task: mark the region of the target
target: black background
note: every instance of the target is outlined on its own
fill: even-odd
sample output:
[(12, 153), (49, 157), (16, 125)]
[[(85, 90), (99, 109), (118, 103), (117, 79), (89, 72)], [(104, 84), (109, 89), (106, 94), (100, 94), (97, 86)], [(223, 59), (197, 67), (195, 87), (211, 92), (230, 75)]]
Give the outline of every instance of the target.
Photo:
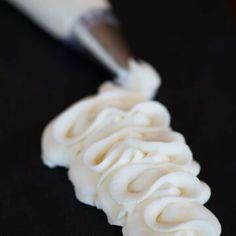
[[(99, 84), (110, 77), (109, 73), (82, 54), (77, 53), (63, 46), (36, 27), (26, 18), (4, 2), (0, 2), (0, 159), (1, 167), (0, 176), (0, 235), (104, 235), (122, 235), (120, 228), (109, 226), (105, 216), (102, 212), (82, 204), (75, 199), (72, 186), (68, 180), (65, 169), (50, 170), (40, 162), (40, 138), (42, 130), (49, 120), (73, 102), (89, 94), (95, 93)], [(234, 12), (229, 3), (217, 0), (173, 1), (141, 1), (113, 0), (114, 9), (123, 26), (123, 30), (132, 49), (138, 56), (152, 63), (159, 71), (163, 79), (163, 84), (156, 98), (167, 106), (171, 112), (173, 128), (183, 133), (192, 149), (196, 160), (200, 162), (202, 167), (200, 178), (211, 186), (212, 196), (207, 205), (218, 217), (223, 227), (223, 235), (232, 236), (236, 235), (235, 217), (236, 213), (235, 201), (236, 197), (235, 191), (236, 161), (235, 155), (236, 109), (235, 105), (236, 95), (234, 82), (236, 78), (236, 37)]]

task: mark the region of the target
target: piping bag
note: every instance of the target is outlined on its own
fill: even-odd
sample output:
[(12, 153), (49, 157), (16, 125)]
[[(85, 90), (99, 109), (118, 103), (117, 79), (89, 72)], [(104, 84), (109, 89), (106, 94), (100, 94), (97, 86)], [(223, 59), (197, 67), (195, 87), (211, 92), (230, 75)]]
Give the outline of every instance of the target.
[(28, 16), (38, 25), (54, 37), (76, 48), (81, 48), (81, 46), (91, 53), (99, 61), (118, 77), (123, 77), (127, 74), (128, 60), (132, 57), (129, 49), (119, 30), (119, 24), (112, 12), (110, 4), (105, 0), (5, 0), (23, 12)]
[(126, 89), (138, 91), (148, 99), (152, 99), (156, 93), (157, 89), (160, 87), (161, 81), (159, 74), (150, 64), (139, 60), (138, 62), (132, 58), (132, 55), (120, 31), (119, 23), (112, 11), (111, 6), (107, 0), (5, 0), (26, 14), (29, 18), (55, 38), (76, 49), (83, 48), (87, 51), (115, 75), (115, 82)]

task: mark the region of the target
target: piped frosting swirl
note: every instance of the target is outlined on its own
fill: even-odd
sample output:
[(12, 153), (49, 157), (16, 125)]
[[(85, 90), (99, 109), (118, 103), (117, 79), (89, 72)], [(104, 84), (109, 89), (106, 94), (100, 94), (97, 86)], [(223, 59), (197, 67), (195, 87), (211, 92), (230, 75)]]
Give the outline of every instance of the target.
[(123, 235), (128, 236), (145, 236), (149, 235), (166, 236), (219, 236), (221, 232), (220, 224), (214, 215), (202, 205), (210, 198), (210, 190), (208, 186), (197, 178), (200, 170), (199, 164), (193, 160), (192, 152), (185, 142), (184, 137), (171, 129), (169, 112), (163, 105), (155, 101), (150, 101), (160, 84), (160, 77), (151, 66), (144, 62), (140, 63), (134, 61), (130, 62), (130, 73), (125, 83), (124, 77), (117, 80), (120, 86), (107, 82), (100, 87), (98, 94), (84, 99), (75, 104), (49, 123), (44, 132), (42, 139), (42, 156), (44, 163), (50, 167), (63, 166), (69, 169), (68, 174), (70, 179), (74, 186), (76, 195), (81, 202), (95, 206), (105, 212), (110, 224), (123, 226)]

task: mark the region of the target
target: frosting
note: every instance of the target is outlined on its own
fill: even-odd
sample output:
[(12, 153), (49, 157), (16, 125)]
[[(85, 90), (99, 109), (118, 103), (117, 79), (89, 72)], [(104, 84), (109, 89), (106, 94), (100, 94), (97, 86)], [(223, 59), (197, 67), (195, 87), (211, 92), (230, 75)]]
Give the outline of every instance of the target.
[(106, 82), (99, 89), (98, 94), (84, 99), (76, 103), (49, 123), (43, 134), (42, 141), (42, 156), (44, 163), (50, 167), (63, 166), (69, 168), (68, 175), (74, 186), (76, 197), (82, 202), (96, 207), (103, 210), (106, 214), (110, 224), (123, 226), (123, 235), (130, 236), (162, 235), (167, 236), (219, 236), (221, 232), (220, 224), (214, 215), (202, 205), (210, 198), (210, 188), (196, 177), (200, 171), (200, 166), (194, 159), (191, 151), (182, 135), (172, 130), (170, 126), (170, 116), (168, 111), (161, 103), (151, 100), (160, 84), (160, 78), (151, 66), (144, 62), (131, 61), (129, 73), (125, 80), (121, 77), (116, 80), (117, 84)]
[(138, 94), (125, 91), (115, 87), (110, 90), (105, 89), (101, 88), (101, 92), (96, 96), (92, 96), (76, 103), (69, 108), (55, 119), (45, 128), (42, 139), (42, 145), (43, 159), (46, 164), (51, 167), (58, 166), (68, 166), (70, 157), (75, 155), (75, 154), (80, 148), (80, 144), (83, 139), (90, 135), (90, 137), (98, 130), (110, 123), (111, 124), (116, 121), (113, 119), (116, 118), (115, 113), (121, 113), (138, 103), (144, 101), (144, 98)]
[[(92, 145), (88, 146), (84, 154), (82, 153), (79, 158), (75, 158), (70, 167), (69, 174), (70, 179), (75, 187), (76, 195), (80, 201), (84, 202), (90, 205), (95, 205), (97, 189), (100, 189), (97, 186), (101, 180), (107, 175), (120, 166), (128, 164), (131, 162), (150, 163), (157, 163), (155, 164), (172, 162), (180, 166), (182, 161), (183, 168), (194, 174), (199, 173), (199, 167), (196, 163), (191, 161), (191, 154), (188, 149), (188, 148), (181, 150), (181, 143), (173, 143), (169, 144), (169, 148), (176, 148), (174, 149), (168, 152), (168, 144), (153, 142), (146, 142), (138, 140), (127, 140), (127, 138), (135, 137), (144, 140), (151, 137), (145, 136), (151, 132), (155, 135), (150, 138), (154, 139), (162, 138), (161, 132), (157, 129), (153, 131), (149, 129), (136, 129), (128, 128), (115, 133), (106, 138), (93, 143)], [(169, 140), (179, 138), (173, 134), (172, 136), (168, 137)], [(81, 178), (81, 172), (82, 174), (83, 178)], [(176, 160), (172, 159), (176, 158)]]
[(182, 198), (178, 197), (168, 197), (160, 199), (150, 199), (144, 203), (138, 204), (135, 210), (128, 218), (123, 229), (123, 236), (147, 236), (202, 236), (217, 236), (221, 234), (221, 228), (219, 223), (215, 216), (212, 213), (199, 203)]
[[(100, 87), (97, 95), (93, 95), (78, 102), (73, 105), (51, 122), (44, 130), (42, 141), (42, 150), (44, 163), (51, 167), (60, 166), (68, 167), (70, 160), (81, 148), (81, 142), (87, 137), (96, 136), (95, 133), (104, 128), (117, 126), (118, 129), (132, 124), (138, 126), (169, 126), (170, 116), (166, 108), (161, 103), (146, 100), (153, 96), (160, 83), (160, 79), (158, 75), (151, 66), (144, 62), (140, 63), (131, 60), (127, 87), (125, 88), (118, 86), (110, 82), (106, 82)], [(139, 81), (146, 80), (146, 87)], [(120, 84), (124, 83), (121, 78), (117, 78)], [(139, 77), (134, 75), (139, 74)]]
[(194, 175), (187, 173), (191, 170), (192, 166), (184, 167), (174, 164), (145, 164), (141, 162), (134, 163), (118, 168), (103, 181), (97, 188), (98, 195), (97, 204), (98, 208), (102, 208), (107, 215), (110, 224), (120, 225), (124, 225), (128, 215), (131, 214), (135, 207), (146, 199), (153, 196), (160, 198), (168, 196), (179, 196), (199, 202), (204, 203), (208, 200), (210, 193), (208, 186), (200, 182)]
[(121, 85), (123, 87), (127, 89), (133, 90), (141, 94), (148, 99), (152, 99), (156, 93), (158, 88), (160, 87), (161, 83), (160, 75), (158, 73), (151, 65), (141, 60), (138, 64), (135, 60), (130, 60), (129, 63), (129, 73), (124, 77), (121, 76), (117, 78), (117, 83)]

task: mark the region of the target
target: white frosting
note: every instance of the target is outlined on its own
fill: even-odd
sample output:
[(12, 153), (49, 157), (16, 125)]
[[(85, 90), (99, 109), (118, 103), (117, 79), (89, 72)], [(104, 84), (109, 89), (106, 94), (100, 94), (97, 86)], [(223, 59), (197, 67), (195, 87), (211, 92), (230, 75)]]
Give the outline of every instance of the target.
[(127, 76), (123, 77), (122, 76), (118, 77), (117, 82), (123, 87), (127, 89), (133, 90), (140, 93), (148, 99), (152, 99), (157, 91), (161, 84), (161, 81), (160, 76), (156, 70), (149, 64), (143, 61), (142, 61), (138, 63), (134, 60), (130, 60), (129, 63), (129, 72)]
[(107, 215), (110, 224), (119, 225), (124, 225), (128, 214), (132, 213), (136, 206), (146, 199), (153, 195), (158, 198), (169, 196), (179, 196), (192, 199), (199, 202), (204, 203), (208, 200), (210, 193), (209, 188), (198, 180), (194, 175), (190, 173), (195, 171), (193, 165), (187, 166), (182, 166), (170, 163), (164, 164), (146, 164), (145, 161), (136, 163), (132, 162), (115, 170), (103, 180), (97, 188), (98, 195), (97, 200), (97, 207), (103, 209)]
[(115, 90), (102, 92), (96, 96), (93, 96), (83, 100), (75, 104), (54, 120), (47, 126), (44, 132), (42, 140), (43, 158), (45, 162), (48, 166), (53, 167), (57, 165), (62, 166), (68, 166), (70, 157), (80, 150), (80, 142), (87, 137), (93, 137), (94, 133), (98, 132), (109, 124), (116, 122), (116, 114), (120, 113), (121, 118), (122, 116), (122, 110), (124, 111), (138, 103), (144, 101), (143, 97), (137, 94), (118, 89)]
[(98, 94), (84, 99), (73, 105), (51, 122), (45, 129), (42, 140), (43, 162), (50, 167), (61, 166), (69, 168), (68, 176), (75, 188), (76, 197), (82, 202), (96, 207), (103, 210), (106, 214), (110, 224), (124, 226), (123, 230), (124, 236), (145, 236), (149, 235), (166, 236), (219, 236), (221, 231), (220, 224), (211, 212), (202, 206), (210, 197), (210, 190), (208, 186), (197, 178), (201, 167), (193, 159), (192, 152), (186, 144), (183, 136), (170, 128), (170, 116), (166, 108), (158, 102), (147, 100), (154, 96), (156, 90), (160, 84), (160, 78), (153, 68), (143, 62), (139, 63), (132, 61), (130, 65), (130, 72), (126, 84), (124, 78), (120, 78), (116, 81), (121, 87), (108, 82), (100, 87)]
[[(73, 105), (51, 122), (49, 124), (44, 131), (42, 141), (43, 159), (46, 164), (51, 167), (60, 166), (67, 166), (68, 168), (70, 158), (80, 151), (81, 141), (87, 138), (96, 136), (95, 134), (104, 128), (108, 129), (110, 127), (114, 129), (120, 129), (131, 125), (132, 124), (139, 126), (169, 126), (170, 118), (169, 114), (165, 107), (159, 103), (150, 101), (147, 102), (147, 98), (152, 97), (160, 84), (160, 80), (159, 76), (154, 74), (154, 69), (146, 63), (139, 63), (132, 61), (130, 63), (129, 77), (127, 79), (128, 85), (125, 89), (110, 82), (104, 83), (99, 89), (98, 95), (91, 96), (80, 101)], [(137, 89), (131, 84), (135, 84), (135, 74), (138, 74), (143, 70), (139, 77), (137, 75)], [(145, 80), (146, 82), (146, 87), (138, 81)], [(144, 72), (148, 72), (146, 76)]]
[(166, 197), (160, 199), (158, 198), (154, 199), (150, 199), (147, 201), (137, 205), (137, 206), (133, 213), (127, 218), (123, 232), (124, 236), (185, 236), (219, 236), (221, 233), (221, 228), (219, 223), (215, 216), (208, 210), (203, 206), (197, 202), (180, 197)]
[[(128, 164), (131, 162), (146, 163), (151, 163), (158, 164), (171, 162), (177, 165), (181, 165), (188, 171), (194, 174), (199, 174), (199, 166), (194, 162), (192, 162), (191, 153), (185, 144), (175, 142), (167, 143), (144, 141), (140, 141), (140, 139), (144, 140), (149, 139), (148, 135), (153, 132), (151, 139), (163, 139), (163, 136), (159, 134), (159, 129), (152, 131), (149, 129), (131, 128), (127, 128), (98, 141), (93, 142), (92, 145), (87, 146), (86, 151), (73, 161), (70, 168), (69, 173), (70, 180), (71, 180), (75, 187), (76, 195), (80, 201), (90, 205), (95, 205), (96, 200), (97, 186), (106, 176), (120, 166)], [(169, 139), (178, 140), (178, 135), (170, 134)], [(126, 139), (128, 138), (137, 138), (133, 140)], [(81, 173), (83, 173), (83, 178), (81, 178)]]

